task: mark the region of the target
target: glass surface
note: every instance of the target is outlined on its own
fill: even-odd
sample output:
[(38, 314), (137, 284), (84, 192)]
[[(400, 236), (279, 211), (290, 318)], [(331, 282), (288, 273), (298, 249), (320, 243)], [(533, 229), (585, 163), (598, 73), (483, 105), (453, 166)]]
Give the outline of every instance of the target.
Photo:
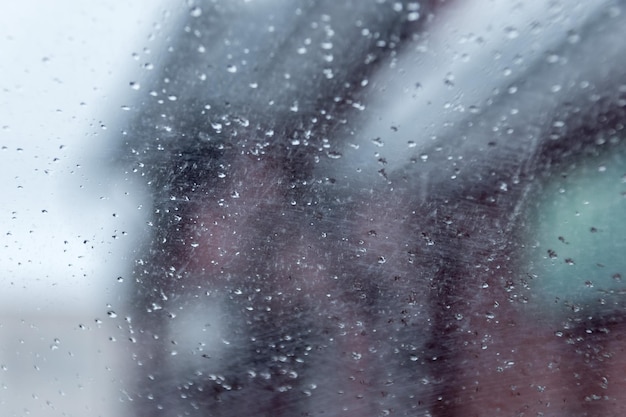
[[(49, 93), (46, 112), (68, 115), (48, 119), (31, 103), (2, 129), (10, 207), (3, 211), (7, 273), (1, 284), (12, 300), (0, 315), (3, 335), (0, 401), (15, 415), (239, 416), (622, 416), (626, 410), (625, 342), (626, 156), (623, 125), (626, 120), (626, 11), (623, 1), (569, 2), (328, 0), (191, 0), (135, 9), (121, 9), (109, 2), (70, 14), (94, 47), (73, 50), (71, 42), (50, 43), (42, 62), (28, 60), (26, 74), (39, 70), (37, 80), (69, 79), (78, 96), (70, 105), (62, 88)], [(24, 75), (13, 70), (4, 105), (12, 108), (20, 86), (45, 97), (56, 81), (35, 90)], [(82, 85), (69, 57), (64, 68), (45, 67), (73, 51), (99, 76)], [(18, 39), (12, 51), (24, 51), (29, 38), (12, 25), (4, 43)], [(77, 39), (57, 21), (54, 33), (62, 39)], [(61, 179), (48, 181), (56, 160), (61, 160)], [(117, 36), (105, 29), (121, 15)], [(76, 130), (43, 133), (74, 122)], [(81, 111), (93, 102), (100, 103), (90, 114)]]

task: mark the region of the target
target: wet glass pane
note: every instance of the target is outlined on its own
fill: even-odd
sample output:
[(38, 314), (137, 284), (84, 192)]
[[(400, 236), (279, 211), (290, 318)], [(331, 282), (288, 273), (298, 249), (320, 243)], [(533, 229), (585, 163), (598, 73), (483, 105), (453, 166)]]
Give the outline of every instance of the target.
[[(625, 296), (622, 278), (626, 272), (626, 149), (623, 144), (626, 101), (624, 2), (615, 0), (581, 3), (488, 1), (190, 0), (134, 9), (101, 2), (95, 9), (72, 9), (70, 23), (45, 26), (41, 9), (32, 23), (51, 28), (57, 41), (41, 47), (13, 24), (3, 41), (17, 58), (31, 46), (37, 59), (18, 58), (4, 91), (6, 108), (28, 96), (6, 122), (2, 134), (9, 202), (3, 212), (7, 305), (2, 311), (3, 402), (13, 415), (230, 416), (618, 416), (624, 413)], [(72, 65), (74, 55), (85, 63)]]

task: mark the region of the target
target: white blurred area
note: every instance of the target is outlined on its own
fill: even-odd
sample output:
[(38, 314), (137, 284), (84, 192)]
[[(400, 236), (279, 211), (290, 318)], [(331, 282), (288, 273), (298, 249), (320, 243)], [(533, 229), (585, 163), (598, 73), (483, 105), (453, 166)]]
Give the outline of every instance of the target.
[[(131, 282), (130, 269), (150, 207), (145, 206), (142, 190), (127, 181), (120, 168), (112, 165), (123, 124), (135, 113), (137, 86), (151, 71), (156, 71), (174, 9), (165, 7), (165, 2), (95, 0), (90, 2), (74, 0), (19, 2), (0, 0), (0, 166), (2, 203), (0, 217), (0, 416), (127, 416), (128, 399), (123, 391), (131, 364), (128, 326), (120, 309)], [(169, 4), (183, 7), (183, 1)]]

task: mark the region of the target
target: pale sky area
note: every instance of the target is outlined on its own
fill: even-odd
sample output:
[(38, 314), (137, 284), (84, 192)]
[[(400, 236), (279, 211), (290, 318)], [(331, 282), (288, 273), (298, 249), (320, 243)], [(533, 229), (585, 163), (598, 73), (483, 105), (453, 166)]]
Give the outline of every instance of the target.
[(0, 184), (3, 201), (0, 217), (2, 254), (0, 260), (2, 271), (0, 299), (3, 310), (14, 304), (26, 309), (94, 308), (101, 309), (92, 299), (106, 291), (115, 291), (116, 276), (125, 274), (129, 265), (121, 262), (123, 255), (137, 243), (136, 222), (142, 220), (140, 192), (129, 185), (120, 171), (106, 165), (120, 137), (120, 129), (137, 93), (129, 84), (146, 76), (148, 66), (158, 59), (159, 48), (151, 49), (162, 34), (162, 27), (172, 20), (164, 11), (163, 2), (134, 1), (129, 2), (61, 0), (53, 2), (41, 1), (18, 3), (5, 1), (0, 16), (0, 108), (0, 170), (3, 180)]
[(120, 168), (109, 164), (120, 138), (120, 130), (131, 113), (138, 92), (129, 85), (144, 78), (161, 51), (156, 45), (183, 2), (171, 2), (168, 15), (163, 1), (85, 1), (73, 0), (18, 2), (0, 0), (0, 165), (2, 205), (0, 211), (0, 409), (3, 416), (106, 416), (125, 415), (125, 381), (129, 378), (116, 323), (106, 315), (123, 303), (125, 290), (129, 288), (133, 249), (141, 240), (140, 231), (148, 211), (139, 189), (129, 184)]

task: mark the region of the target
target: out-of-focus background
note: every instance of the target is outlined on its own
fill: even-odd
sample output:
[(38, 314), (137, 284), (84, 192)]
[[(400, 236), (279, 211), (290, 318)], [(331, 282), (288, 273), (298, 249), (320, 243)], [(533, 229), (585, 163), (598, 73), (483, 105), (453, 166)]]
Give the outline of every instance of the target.
[[(204, 11), (191, 0), (119, 3), (112, 0), (14, 3), (0, 0), (0, 196), (0, 416), (206, 415), (242, 415), (252, 405), (268, 415), (344, 411), (353, 415), (418, 414), (418, 406), (440, 415), (509, 415), (509, 409), (542, 410), (552, 403), (568, 416), (596, 400), (593, 410), (622, 410), (620, 360), (623, 354), (603, 335), (623, 332), (624, 166), (624, 101), (622, 0), (580, 4), (492, 1), (487, 9), (481, 2), (386, 2), (353, 2), (207, 1)], [(194, 164), (217, 150), (231, 121), (233, 135), (249, 131), (272, 140), (233, 142), (221, 157), (215, 188), (206, 176), (217, 159)], [(492, 390), (523, 385), (530, 397), (495, 394)], [(196, 117), (212, 122), (207, 134), (190, 129)], [(511, 316), (521, 329), (511, 340), (508, 327), (500, 326)], [(302, 200), (281, 197), (289, 181)], [(278, 154), (256, 159), (248, 156), (267, 148)], [(554, 378), (552, 353), (565, 365)], [(368, 19), (342, 24), (356, 10)], [(154, 132), (173, 132), (169, 147)], [(168, 285), (173, 277), (188, 280), (173, 291)], [(223, 197), (238, 200), (229, 215)], [(506, 396), (509, 403), (495, 407), (491, 400)], [(333, 101), (329, 111), (316, 108), (318, 102)], [(357, 53), (342, 56), (353, 44), (359, 38)], [(577, 334), (602, 333), (588, 342)], [(121, 164), (122, 152), (137, 154)], [(165, 234), (148, 233), (154, 223)]]
[(3, 198), (0, 213), (0, 415), (5, 416), (121, 416), (128, 400), (124, 393), (124, 351), (129, 343), (128, 324), (121, 326), (124, 316), (115, 312), (131, 279), (128, 275), (135, 246), (139, 243), (146, 210), (140, 190), (125, 179), (121, 171), (110, 166), (126, 115), (132, 112), (136, 93), (157, 63), (162, 48), (151, 49), (151, 45), (161, 42), (176, 9), (165, 8), (164, 2), (127, 2), (62, 0), (50, 2), (40, 0), (26, 3), (0, 1), (0, 194)]

